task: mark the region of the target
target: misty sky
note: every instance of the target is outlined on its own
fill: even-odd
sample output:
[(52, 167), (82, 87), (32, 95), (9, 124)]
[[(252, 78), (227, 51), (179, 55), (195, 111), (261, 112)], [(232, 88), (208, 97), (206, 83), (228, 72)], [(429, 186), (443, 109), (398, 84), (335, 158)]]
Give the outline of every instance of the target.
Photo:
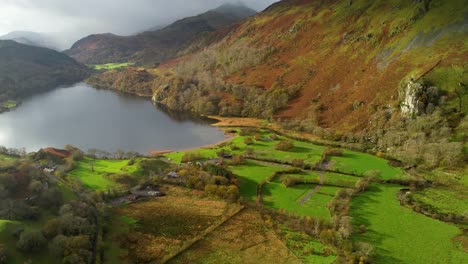
[[(158, 25), (165, 24), (184, 17), (198, 14), (218, 6), (230, 0), (0, 0), (0, 35), (13, 31), (58, 32), (68, 32), (73, 37), (81, 38), (89, 34), (110, 32), (122, 35), (128, 35)], [(243, 0), (242, 2), (254, 9), (260, 11), (278, 0)]]

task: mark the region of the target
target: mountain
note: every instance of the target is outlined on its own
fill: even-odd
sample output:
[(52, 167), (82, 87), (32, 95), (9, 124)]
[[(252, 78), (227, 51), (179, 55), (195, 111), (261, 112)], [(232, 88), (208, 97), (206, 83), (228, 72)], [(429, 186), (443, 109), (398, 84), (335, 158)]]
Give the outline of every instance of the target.
[(19, 43), (40, 47), (42, 47), (56, 50), (58, 51), (63, 50), (69, 47), (61, 37), (60, 34), (46, 33), (40, 33), (24, 31), (14, 31), (0, 37), (0, 40), (13, 40)]
[(90, 64), (99, 64), (117, 62), (125, 62), (129, 61), (144, 64), (155, 64), (174, 57), (183, 49), (187, 47), (193, 42), (200, 42), (207, 43), (220, 38), (221, 31), (229, 26), (255, 14), (255, 11), (244, 6), (234, 5), (229, 4), (193, 17), (189, 17), (178, 21), (168, 26), (156, 31), (145, 32), (132, 36), (127, 37), (110, 34), (103, 34), (91, 35), (75, 43), (66, 53), (72, 57), (83, 63)]
[(81, 81), (89, 76), (90, 72), (88, 68), (64, 54), (48, 49), (21, 44), (11, 40), (0, 40), (0, 102), (12, 99), (17, 100), (33, 94), (53, 89), (60, 85), (70, 84)]
[(223, 37), (202, 48), (185, 50), (178, 53), (183, 56), (161, 63), (157, 68), (140, 71), (130, 68), (101, 73), (88, 80), (93, 84), (147, 96), (151, 88), (154, 101), (170, 109), (209, 115), (256, 117), (277, 121), (286, 129), (307, 132), (329, 139), (361, 143), (375, 151), (404, 162), (408, 166), (433, 166), (463, 160), (468, 161), (464, 146), (468, 140), (468, 70), (466, 62), (468, 58), (468, 6), (461, 0), (389, 1), (318, 1), (284, 0), (235, 26)]
[[(158, 95), (163, 103), (178, 99), (171, 106), (202, 113), (246, 116), (308, 119), (320, 127), (343, 131), (359, 131), (377, 124), (377, 120), (412, 114), (423, 114), (426, 110), (422, 109), (430, 104), (434, 106), (440, 102), (418, 102), (416, 96), (429, 97), (423, 93), (430, 87), (437, 87), (439, 97), (445, 97), (445, 111), (451, 111), (467, 113), (466, 101), (468, 84), (466, 62), (468, 54), (466, 43), (468, 28), (468, 7), (458, 0), (404, 1), (393, 4), (383, 1), (311, 1), (287, 0), (274, 4), (263, 12), (244, 21), (224, 38), (199, 52), (179, 59), (169, 65), (192, 91), (185, 99), (180, 96), (182, 88), (162, 89)], [(413, 87), (410, 79), (424, 87), (409, 92), (407, 87)], [(198, 106), (210, 106), (205, 109), (196, 107), (189, 102), (197, 102)], [(200, 93), (194, 91), (193, 84), (199, 84)], [(410, 105), (411, 110), (399, 106)], [(414, 108), (418, 103), (421, 109)]]

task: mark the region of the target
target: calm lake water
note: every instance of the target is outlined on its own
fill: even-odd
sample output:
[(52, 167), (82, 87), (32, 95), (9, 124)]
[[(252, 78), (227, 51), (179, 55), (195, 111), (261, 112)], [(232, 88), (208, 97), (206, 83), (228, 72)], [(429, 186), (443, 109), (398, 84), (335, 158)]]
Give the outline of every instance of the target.
[(209, 121), (166, 112), (155, 106), (148, 99), (119, 94), (111, 91), (99, 90), (82, 83), (70, 87), (57, 89), (47, 93), (35, 96), (25, 101), (15, 110), (0, 114), (0, 145), (12, 148), (24, 148), (28, 151), (35, 151), (45, 147), (63, 148), (67, 144), (74, 145), (85, 151), (92, 148), (108, 151), (115, 151), (119, 149), (147, 154), (152, 150), (178, 150), (197, 147), (218, 142), (224, 139), (223, 132), (209, 125)]

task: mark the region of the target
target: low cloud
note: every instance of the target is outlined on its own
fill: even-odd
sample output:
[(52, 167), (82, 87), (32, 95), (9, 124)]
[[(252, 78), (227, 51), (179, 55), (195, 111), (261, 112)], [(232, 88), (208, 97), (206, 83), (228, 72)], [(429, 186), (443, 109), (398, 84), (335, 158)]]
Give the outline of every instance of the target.
[[(0, 35), (13, 31), (56, 32), (62, 33), (66, 38), (76, 40), (89, 34), (110, 32), (121, 35), (129, 35), (155, 26), (167, 24), (181, 18), (198, 14), (217, 7), (229, 1), (225, 0), (134, 0), (130, 1), (125, 0), (0, 0)], [(277, 0), (243, 0), (242, 2), (259, 12)]]

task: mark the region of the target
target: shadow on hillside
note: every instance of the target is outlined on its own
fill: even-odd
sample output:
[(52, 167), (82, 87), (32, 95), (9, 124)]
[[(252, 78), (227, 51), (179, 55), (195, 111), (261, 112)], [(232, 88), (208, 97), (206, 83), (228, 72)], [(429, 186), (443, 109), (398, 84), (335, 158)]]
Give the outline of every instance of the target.
[(376, 185), (371, 185), (367, 191), (353, 198), (350, 209), (352, 213), (353, 223), (354, 228), (358, 229), (361, 224), (368, 228), (363, 234), (353, 233), (353, 240), (368, 243), (374, 246), (375, 259), (375, 263), (394, 263), (398, 264), (404, 262), (396, 258), (389, 256), (390, 252), (382, 247), (383, 240), (385, 239), (395, 237), (389, 235), (380, 233), (372, 229), (371, 223), (367, 219), (373, 215), (377, 215), (371, 210), (380, 202), (375, 197), (381, 192), (383, 191), (381, 187)]

